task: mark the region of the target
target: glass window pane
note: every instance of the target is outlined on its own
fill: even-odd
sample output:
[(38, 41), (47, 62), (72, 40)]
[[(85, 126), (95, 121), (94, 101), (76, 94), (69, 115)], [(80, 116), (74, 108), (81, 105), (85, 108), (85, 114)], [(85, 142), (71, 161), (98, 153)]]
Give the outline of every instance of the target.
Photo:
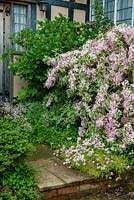
[(133, 0), (129, 0), (127, 1), (128, 3), (128, 7), (132, 7), (133, 2), (131, 1)]
[(121, 23), (125, 23), (131, 25), (132, 17), (132, 0), (118, 0), (117, 3), (117, 24)]
[[(113, 23), (114, 21), (114, 17), (115, 15), (116, 17), (116, 20), (117, 24), (121, 23), (125, 23), (131, 25), (132, 23), (132, 12), (133, 0), (117, 0), (117, 11), (116, 15), (115, 14), (115, 0), (100, 0), (100, 2), (102, 5), (104, 1), (104, 13), (105, 17), (109, 18)], [(91, 19), (94, 20), (94, 11), (95, 10), (91, 9)], [(92, 1), (93, 3), (93, 0)]]
[(19, 23), (19, 17), (16, 13), (14, 16), (14, 23)]
[[(14, 14), (13, 12), (14, 16), (14, 30), (12, 31), (16, 32), (17, 29), (19, 31), (26, 27), (27, 23), (27, 6), (23, 5), (19, 5), (15, 4), (14, 7)], [(18, 26), (17, 28), (15, 27)]]
[[(27, 6), (25, 5), (14, 4), (13, 15), (14, 22), (13, 23), (13, 32), (18, 32), (25, 28), (26, 28), (27, 24)], [(20, 51), (24, 49), (23, 48), (17, 45), (15, 45), (16, 50)]]
[(115, 4), (115, 0), (105, 0), (104, 11), (105, 17), (109, 18), (113, 23), (114, 21), (114, 12)]

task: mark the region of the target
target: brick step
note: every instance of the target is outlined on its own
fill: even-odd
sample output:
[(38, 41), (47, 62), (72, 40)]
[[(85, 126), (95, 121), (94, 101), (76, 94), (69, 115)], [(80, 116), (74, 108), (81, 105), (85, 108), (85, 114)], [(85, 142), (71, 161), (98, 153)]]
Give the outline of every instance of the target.
[[(40, 200), (75, 200), (88, 195), (90, 196), (94, 196), (98, 193), (102, 193), (102, 194), (109, 190), (109, 189), (118, 187), (121, 185), (126, 184), (127, 180), (127, 184), (132, 183), (134, 180), (131, 171), (130, 176), (128, 172), (127, 175), (122, 176), (122, 179), (116, 180), (101, 180), (97, 179), (79, 171), (72, 169), (66, 168), (66, 167), (62, 165), (61, 161), (57, 159), (55, 159), (49, 160), (51, 159), (43, 160), (44, 159), (30, 162), (31, 165), (38, 170), (38, 174), (35, 177), (37, 184), (38, 189), (37, 187), (38, 192), (40, 195)], [(133, 181), (129, 181), (132, 179)]]

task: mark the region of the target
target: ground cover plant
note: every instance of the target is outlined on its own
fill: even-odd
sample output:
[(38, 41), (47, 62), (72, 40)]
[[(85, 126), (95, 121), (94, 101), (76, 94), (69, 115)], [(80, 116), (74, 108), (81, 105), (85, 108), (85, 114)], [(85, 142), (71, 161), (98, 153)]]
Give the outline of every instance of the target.
[(51, 109), (47, 108), (45, 104), (46, 102), (45, 100), (42, 104), (42, 102), (38, 102), (32, 103), (32, 104), (28, 112), (24, 115), (22, 121), (21, 119), (22, 125), (25, 124), (29, 129), (29, 140), (33, 143), (46, 143), (50, 145), (53, 149), (57, 149), (63, 144), (69, 147), (71, 145), (75, 144), (77, 139), (77, 132), (78, 128), (76, 126), (77, 122), (77, 118), (75, 116), (71, 105), (69, 104), (65, 104), (64, 106), (58, 103), (57, 104), (52, 106)]
[(14, 119), (10, 116), (11, 117), (4, 117), (0, 119), (0, 200), (24, 200), (28, 199), (29, 200), (33, 200), (37, 199), (37, 195), (34, 190), (35, 190), (36, 186), (35, 182), (33, 178), (34, 171), (27, 164), (24, 159), (27, 153), (32, 150), (32, 145), (29, 141), (28, 137), (29, 133), (28, 128), (21, 125), (18, 121)]
[(134, 57), (134, 53), (133, 49), (134, 43), (134, 28), (126, 25), (118, 25), (120, 26), (115, 26), (109, 31), (107, 33), (101, 34), (96, 39), (87, 41), (83, 46), (82, 50), (78, 50), (70, 51), (61, 55), (58, 60), (51, 58), (48, 63), (53, 62), (53, 67), (48, 76), (45, 86), (52, 91), (48, 99), (47, 106), (49, 107), (62, 98), (54, 92), (59, 85), (63, 85), (63, 92), (66, 93), (66, 101), (71, 104), (75, 111), (76, 118), (79, 118), (79, 122), (77, 142), (69, 148), (64, 147), (60, 149), (60, 153), (65, 159), (65, 163), (76, 167), (97, 176), (101, 176), (110, 177), (122, 172), (132, 166), (133, 166), (134, 127), (134, 85), (133, 81)]

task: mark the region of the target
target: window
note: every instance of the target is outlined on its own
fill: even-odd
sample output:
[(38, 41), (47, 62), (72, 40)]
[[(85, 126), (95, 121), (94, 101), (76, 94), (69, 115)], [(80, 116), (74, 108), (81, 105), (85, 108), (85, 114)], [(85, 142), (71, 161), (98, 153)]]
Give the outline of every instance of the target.
[[(103, 6), (104, 12), (105, 17), (108, 17), (112, 22), (116, 24), (125, 23), (129, 25), (134, 25), (134, 0), (100, 0), (100, 2)], [(94, 19), (93, 9), (90, 9), (90, 20), (93, 21)], [(92, 4), (94, 0), (91, 0)]]
[(109, 18), (113, 23), (114, 21), (114, 12), (115, 4), (115, 0), (105, 0), (104, 3), (104, 11), (105, 17)]
[(125, 23), (131, 25), (132, 17), (132, 0), (126, 0), (128, 1), (124, 0), (126, 1), (122, 0), (118, 0), (117, 3), (117, 24), (121, 23)]
[[(14, 3), (13, 10), (13, 32), (16, 32), (14, 33), (18, 32), (27, 27), (28, 22), (27, 19), (27, 5), (15, 4)], [(18, 51), (22, 51), (24, 49), (16, 44), (15, 45), (15, 49)]]

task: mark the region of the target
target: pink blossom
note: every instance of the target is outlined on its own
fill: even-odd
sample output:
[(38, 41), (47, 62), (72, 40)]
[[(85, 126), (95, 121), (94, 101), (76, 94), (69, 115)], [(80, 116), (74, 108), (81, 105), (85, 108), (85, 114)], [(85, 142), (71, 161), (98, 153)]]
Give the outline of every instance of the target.
[(118, 85), (119, 84), (122, 82), (123, 78), (123, 72), (119, 71), (116, 73), (114, 73), (114, 75), (112, 79), (114, 83)]
[(99, 117), (96, 121), (96, 126), (99, 127), (103, 126), (104, 124), (104, 116)]
[(123, 103), (124, 107), (124, 112), (127, 112), (129, 110), (131, 102), (133, 98), (133, 96), (132, 92), (130, 88), (129, 82), (128, 81), (124, 81), (123, 83), (122, 81), (122, 86), (123, 90), (122, 88), (122, 93), (124, 101)]
[(85, 129), (83, 127), (79, 127), (79, 129), (78, 133), (79, 137), (83, 137)]
[(56, 59), (54, 58), (53, 58), (49, 59), (49, 61), (47, 63), (47, 65), (51, 66), (55, 66), (56, 64)]

